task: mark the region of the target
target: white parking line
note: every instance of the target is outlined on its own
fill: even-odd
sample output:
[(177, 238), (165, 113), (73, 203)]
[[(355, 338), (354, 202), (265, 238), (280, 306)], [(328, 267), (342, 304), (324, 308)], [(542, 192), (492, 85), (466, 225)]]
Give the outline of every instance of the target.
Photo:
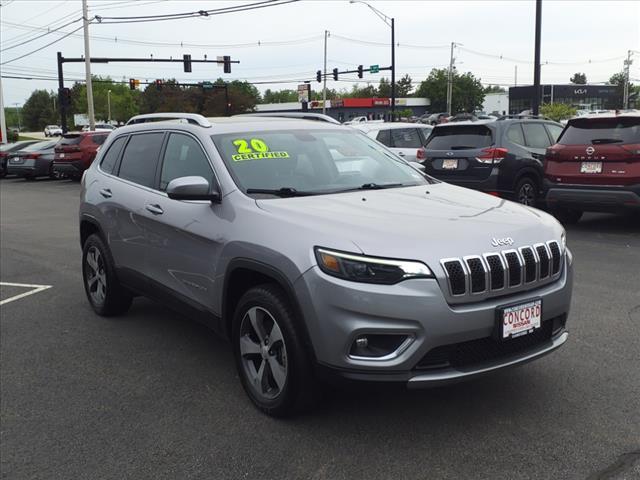
[(32, 295), (48, 289), (53, 287), (50, 285), (44, 285), (24, 284), (16, 283), (0, 282), (0, 286), (28, 288), (33, 289), (24, 293), (13, 296), (4, 300), (0, 301), (0, 306), (4, 305), (10, 302)]

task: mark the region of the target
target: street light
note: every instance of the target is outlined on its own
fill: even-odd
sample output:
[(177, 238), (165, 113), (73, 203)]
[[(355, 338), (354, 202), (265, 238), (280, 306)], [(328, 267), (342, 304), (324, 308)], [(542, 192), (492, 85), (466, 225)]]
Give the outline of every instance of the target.
[(108, 118), (107, 120), (109, 124), (111, 120), (111, 109), (110, 100), (111, 90), (109, 90), (107, 91), (108, 109)]
[(391, 28), (391, 110), (392, 116), (391, 121), (395, 121), (395, 103), (396, 98), (395, 79), (395, 32), (394, 19), (386, 15), (365, 1), (361, 0), (350, 0), (350, 4), (360, 3), (364, 4), (370, 9), (386, 24)]

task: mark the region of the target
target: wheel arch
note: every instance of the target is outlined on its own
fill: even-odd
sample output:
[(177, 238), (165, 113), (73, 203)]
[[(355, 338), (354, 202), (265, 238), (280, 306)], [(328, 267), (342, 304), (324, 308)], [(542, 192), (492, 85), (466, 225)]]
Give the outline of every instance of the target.
[(82, 214), (80, 221), (80, 244), (82, 248), (88, 237), (92, 234), (98, 234), (106, 242), (107, 239), (102, 228), (97, 220), (93, 216), (86, 214)]

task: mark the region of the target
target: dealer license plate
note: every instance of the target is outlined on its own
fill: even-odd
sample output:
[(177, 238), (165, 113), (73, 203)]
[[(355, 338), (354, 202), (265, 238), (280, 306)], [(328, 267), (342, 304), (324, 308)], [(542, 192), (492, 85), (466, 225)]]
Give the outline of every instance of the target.
[(513, 338), (528, 334), (541, 327), (542, 299), (536, 299), (528, 302), (498, 309), (499, 334), (502, 340)]
[(457, 169), (458, 167), (458, 159), (443, 159), (442, 165), (442, 169), (450, 170)]
[(10, 161), (13, 163), (18, 163), (22, 160), (18, 157), (12, 157)]
[(65, 154), (64, 153), (60, 153), (59, 156), (59, 158), (65, 158)]
[(582, 162), (580, 172), (589, 174), (600, 173), (602, 172), (602, 162)]

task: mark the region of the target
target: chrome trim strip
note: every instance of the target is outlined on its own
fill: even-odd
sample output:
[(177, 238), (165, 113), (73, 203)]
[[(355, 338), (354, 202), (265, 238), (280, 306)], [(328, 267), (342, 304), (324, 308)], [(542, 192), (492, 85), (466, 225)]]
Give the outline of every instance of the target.
[[(549, 278), (552, 274), (552, 270), (551, 255), (549, 250), (544, 243), (533, 244), (533, 248), (538, 258), (538, 280), (543, 280)], [(539, 255), (537, 251), (538, 247), (542, 247), (545, 249), (548, 259), (548, 273), (546, 277), (542, 277), (542, 260)]]
[(501, 252), (501, 253), (504, 258), (506, 264), (509, 265), (506, 256), (509, 253), (514, 253), (517, 257), (520, 268), (520, 276), (518, 284), (511, 285), (511, 273), (509, 269), (507, 276), (508, 282), (508, 288), (515, 288), (521, 286), (524, 282), (524, 262), (519, 252), (515, 249), (508, 249), (510, 250), (505, 250)]
[[(524, 263), (524, 270), (522, 275), (522, 279), (525, 284), (535, 283), (538, 279), (538, 265), (539, 261), (536, 253), (534, 249), (530, 246), (525, 246), (518, 249)], [(527, 282), (527, 277), (528, 269), (526, 265), (525, 255), (524, 257), (523, 251), (528, 249), (532, 252), (534, 259), (535, 271), (533, 280)]]
[[(408, 349), (410, 345), (414, 342), (415, 338), (414, 334), (406, 334), (407, 338), (399, 345), (397, 349), (390, 353), (386, 355), (378, 357), (369, 357), (353, 355), (347, 354), (348, 358), (352, 360), (372, 362), (380, 362), (394, 359), (398, 357)], [(358, 335), (368, 335), (365, 333), (361, 333)], [(351, 344), (347, 345), (350, 349)], [(351, 343), (356, 340), (354, 336), (354, 339)], [(375, 335), (372, 332), (371, 335)]]
[[(492, 292), (498, 292), (504, 290), (508, 287), (507, 278), (508, 280), (508, 270), (504, 260), (500, 252), (493, 253), (487, 253), (483, 254), (484, 259), (488, 270), (489, 285), (488, 290)], [(502, 265), (503, 271), (503, 287), (498, 289), (493, 289), (493, 282), (491, 281), (492, 277), (491, 272), (492, 274), (491, 266), (488, 260), (489, 257), (497, 257)]]
[[(469, 290), (469, 275), (465, 265), (463, 261), (458, 258), (447, 258), (439, 260), (444, 272), (447, 282), (449, 288), (449, 292), (452, 297), (461, 297), (466, 295)], [(445, 264), (451, 262), (457, 262), (460, 264), (465, 276), (465, 291), (461, 294), (454, 294), (452, 288), (451, 279), (445, 266)]]
[[(468, 285), (468, 292), (472, 295), (477, 295), (485, 293), (489, 289), (488, 269), (481, 256), (479, 255), (471, 255), (462, 257), (464, 265), (467, 267)], [(482, 266), (484, 273), (485, 283), (485, 287), (482, 291), (473, 292), (473, 284), (472, 280), (471, 269), (467, 262), (472, 259), (478, 259)]]

